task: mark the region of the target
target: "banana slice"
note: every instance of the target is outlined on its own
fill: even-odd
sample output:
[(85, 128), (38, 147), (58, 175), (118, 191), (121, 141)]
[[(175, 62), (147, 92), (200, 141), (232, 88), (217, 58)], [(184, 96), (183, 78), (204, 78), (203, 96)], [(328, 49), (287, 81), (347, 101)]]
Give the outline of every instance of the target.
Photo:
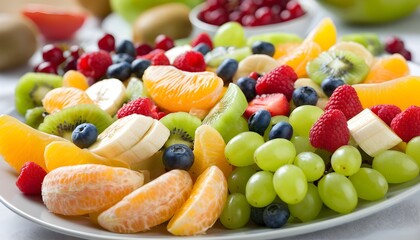
[(150, 117), (145, 116), (136, 114), (133, 114), (117, 120), (107, 128), (99, 135), (97, 141), (88, 149), (91, 151), (101, 156), (108, 158), (119, 159), (115, 156), (117, 156), (127, 151), (134, 146), (140, 141), (153, 125), (154, 119)]
[(273, 58), (267, 55), (261, 54), (253, 54), (248, 56), (241, 61), (239, 62), (238, 69), (233, 78), (233, 82), (236, 83), (237, 80), (241, 77), (246, 77), (252, 72), (256, 72), (262, 74), (266, 73), (270, 71), (280, 65), (280, 63)]
[(126, 89), (124, 85), (121, 81), (117, 79), (111, 78), (112, 79), (107, 79), (99, 81), (95, 83), (86, 90), (87, 95), (102, 109), (107, 112), (111, 115), (115, 115), (118, 110), (124, 102), (126, 97)]
[(381, 120), (378, 116), (369, 109), (365, 109), (357, 115), (352, 118), (347, 122), (350, 133), (353, 138), (362, 149), (369, 155), (373, 157), (383, 151), (391, 148), (402, 142), (402, 139), (397, 136), (389, 127), (386, 123)]
[(370, 67), (374, 61), (374, 57), (370, 51), (368, 50), (362, 45), (358, 43), (354, 42), (339, 42), (331, 47), (329, 50), (333, 50), (334, 51), (339, 50), (344, 51), (348, 51), (352, 52), (357, 55), (363, 58), (368, 66)]

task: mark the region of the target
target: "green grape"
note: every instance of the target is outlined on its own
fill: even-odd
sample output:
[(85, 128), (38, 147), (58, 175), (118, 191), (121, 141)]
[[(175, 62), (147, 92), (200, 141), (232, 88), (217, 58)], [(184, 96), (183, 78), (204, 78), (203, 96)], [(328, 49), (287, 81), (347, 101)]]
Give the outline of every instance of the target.
[(292, 126), (296, 136), (309, 136), (309, 132), (312, 126), (324, 112), (322, 109), (316, 106), (308, 105), (303, 105), (294, 109), (291, 113), (289, 117), (289, 122)]
[(388, 190), (388, 184), (384, 176), (379, 172), (374, 169), (368, 168), (361, 168), (358, 172), (349, 177), (349, 179), (352, 183), (356, 191), (359, 198), (372, 201), (380, 199), (384, 197)]
[(246, 185), (245, 195), (248, 202), (251, 206), (258, 207), (264, 207), (270, 204), (276, 197), (276, 193), (273, 186), (273, 173), (266, 171), (259, 171), (251, 176), (248, 181)]
[(282, 201), (288, 204), (294, 204), (298, 203), (303, 200), (306, 195), (307, 191), (307, 185), (308, 185), (306, 177), (302, 170), (298, 167), (292, 164), (288, 164), (279, 168), (275, 173), (273, 178), (273, 182), (274, 188), (277, 194)]
[[(243, 117), (240, 117), (240, 118), (230, 125), (231, 126), (228, 131), (224, 133), (224, 138), (226, 142), (231, 141), (229, 140), (240, 133), (244, 132), (249, 131), (248, 124), (247, 120)], [(227, 124), (229, 123), (224, 123)]]
[(320, 197), (318, 192), (318, 188), (312, 183), (308, 183), (308, 188), (307, 193), (303, 200), (296, 204), (290, 204), (288, 205), (291, 215), (297, 218), (303, 222), (307, 222), (312, 220), (316, 218), (322, 209), (323, 205), (323, 203)]
[(318, 155), (312, 152), (302, 152), (297, 155), (294, 160), (294, 165), (298, 166), (304, 173), (306, 177), (308, 182), (312, 182), (317, 180), (321, 178), (323, 176), (325, 169), (325, 164), (323, 159)]
[(331, 157), (331, 164), (334, 171), (338, 173), (342, 174), (346, 176), (350, 176), (354, 174), (359, 170), (362, 163), (362, 157), (358, 149), (355, 147), (348, 145), (344, 145), (346, 146), (342, 146), (335, 151), (334, 152)]
[(386, 179), (388, 183), (400, 183), (408, 181), (415, 178), (419, 173), (419, 167), (414, 159), (408, 155), (404, 153), (398, 151), (392, 150), (386, 150), (374, 157), (372, 164), (372, 168), (380, 172)]
[(273, 44), (275, 46), (284, 43), (299, 43), (303, 41), (301, 37), (295, 34), (291, 33), (282, 33), (276, 32), (278, 33), (266, 33), (255, 35), (252, 36), (247, 39), (247, 45), (251, 47), (254, 42), (259, 41), (269, 42)]
[(254, 153), (254, 159), (257, 166), (264, 170), (274, 172), (280, 167), (286, 164), (292, 163), (296, 155), (296, 151), (293, 144), (289, 140), (285, 139), (277, 138), (278, 139), (273, 139), (265, 143), (256, 149)]
[(230, 193), (240, 193), (245, 194), (246, 185), (250, 177), (257, 172), (257, 169), (253, 166), (247, 166), (245, 167), (239, 167), (232, 171), (230, 175), (227, 180), (228, 182), (228, 188)]
[(225, 155), (228, 162), (234, 166), (240, 167), (247, 166), (254, 164), (254, 158), (253, 158), (255, 150), (264, 143), (263, 137), (257, 133), (248, 131), (239, 134), (234, 137), (226, 144), (225, 151)]
[(310, 141), (308, 136), (294, 136), (293, 138), (292, 136), (291, 142), (294, 144), (297, 154), (304, 152), (313, 152), (317, 149), (311, 145)]
[(353, 211), (356, 207), (358, 202), (358, 198), (357, 193), (353, 185), (349, 179), (343, 175), (338, 173), (333, 172), (324, 176), (318, 183), (318, 190), (320, 197), (325, 205), (334, 211), (344, 214)]
[(237, 60), (238, 62), (245, 58), (246, 57), (252, 54), (252, 50), (248, 47), (237, 48), (235, 47), (219, 47), (215, 48), (210, 52), (205, 55), (205, 61), (208, 67), (217, 68), (225, 59), (230, 58)]
[(277, 123), (282, 121), (287, 122), (289, 121), (288, 117), (283, 115), (276, 115), (278, 116), (273, 116), (269, 125), (265, 131), (264, 134), (264, 140), (267, 141), (269, 140), (269, 134), (273, 126)]
[(219, 27), (215, 34), (213, 38), (213, 43), (215, 47), (223, 46), (227, 47), (231, 46), (236, 47), (242, 47), (246, 46), (246, 40), (244, 28), (243, 29), (242, 25), (236, 22), (227, 22)]
[(412, 138), (407, 144), (406, 149), (406, 154), (413, 158), (416, 162), (419, 167), (420, 167), (420, 136)]
[(229, 229), (237, 229), (245, 226), (249, 222), (251, 211), (251, 207), (247, 201), (244, 195), (240, 193), (234, 193), (229, 195), (228, 195), (226, 203), (222, 212), (219, 219), (223, 226)]

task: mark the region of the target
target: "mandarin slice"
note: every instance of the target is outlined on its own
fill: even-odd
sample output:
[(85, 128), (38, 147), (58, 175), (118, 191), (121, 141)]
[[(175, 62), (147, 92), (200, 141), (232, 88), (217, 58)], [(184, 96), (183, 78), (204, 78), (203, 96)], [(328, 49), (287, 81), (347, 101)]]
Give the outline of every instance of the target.
[(304, 43), (312, 41), (318, 43), (321, 48), (322, 51), (326, 51), (337, 42), (337, 31), (334, 23), (331, 18), (326, 17), (328, 18), (323, 18), (318, 24), (307, 36), (304, 40)]
[(281, 65), (288, 65), (294, 69), (299, 78), (307, 76), (306, 66), (308, 62), (316, 58), (322, 51), (321, 47), (316, 42), (310, 41), (306, 41), (287, 54), (280, 58), (278, 60)]
[(73, 70), (68, 70), (63, 76), (63, 87), (72, 87), (77, 88), (82, 90), (86, 90), (89, 86), (87, 78), (81, 73), (77, 71)]
[(212, 72), (188, 72), (180, 70), (172, 66), (151, 66), (144, 71), (143, 80), (144, 86), (147, 90), (150, 96), (160, 108), (164, 109), (171, 112), (182, 111), (189, 112), (192, 108), (203, 109), (210, 109), (221, 98), (223, 90), (223, 80), (214, 73)]
[(274, 59), (278, 59), (288, 54), (301, 45), (301, 42), (288, 42), (286, 43), (281, 43), (276, 45), (275, 48), (275, 52), (273, 56)]
[(125, 168), (113, 167), (97, 164), (81, 164), (83, 165), (66, 166), (58, 168), (48, 173), (43, 181), (42, 188), (42, 199), (48, 210), (56, 214), (72, 216), (78, 216), (87, 214), (97, 212), (110, 207), (119, 201), (128, 194), (143, 185), (144, 181), (144, 177), (142, 173)]
[(98, 218), (98, 223), (104, 228), (110, 231), (120, 233), (133, 233), (145, 231), (151, 228), (169, 220), (182, 205), (189, 196), (193, 185), (190, 175), (185, 170), (172, 170), (164, 174), (139, 188), (125, 197), (118, 203), (101, 213)]
[(43, 99), (42, 103), (45, 109), (49, 113), (53, 113), (62, 110), (62, 109), (80, 104), (92, 104), (94, 103), (84, 91), (77, 88), (71, 87), (59, 87), (61, 88), (56, 88), (48, 92)]
[(194, 185), (193, 189), (189, 198), (176, 213), (169, 222), (167, 226), (167, 230), (174, 235), (185, 236), (203, 234), (210, 228), (212, 227), (222, 213), (227, 197), (228, 192), (227, 181), (221, 170), (216, 166), (211, 166), (204, 171), (199, 177)]
[(402, 55), (398, 54), (392, 54), (394, 55), (389, 55), (376, 59), (363, 83), (377, 83), (386, 81), (402, 77), (407, 76), (410, 72), (408, 64), (406, 60)]

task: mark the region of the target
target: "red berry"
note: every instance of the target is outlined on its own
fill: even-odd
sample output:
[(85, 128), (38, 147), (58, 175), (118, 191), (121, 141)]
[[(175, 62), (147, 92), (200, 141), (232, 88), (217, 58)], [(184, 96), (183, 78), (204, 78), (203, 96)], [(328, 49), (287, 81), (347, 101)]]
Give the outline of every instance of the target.
[(61, 64), (65, 59), (64, 57), (63, 50), (57, 46), (56, 46), (52, 44), (46, 44), (42, 49), (42, 57), (44, 61), (52, 63), (52, 64), (57, 66)]
[(401, 109), (398, 106), (390, 104), (380, 104), (372, 107), (370, 107), (370, 110), (375, 113), (378, 117), (382, 119), (386, 124), (390, 126), (391, 124), (392, 119), (398, 114), (401, 113)]
[(207, 44), (210, 49), (213, 49), (213, 45), (212, 40), (208, 33), (204, 32), (203, 32), (199, 34), (191, 41), (191, 47), (194, 47), (200, 44), (201, 43)]
[(68, 51), (70, 56), (67, 57), (72, 57), (76, 59), (77, 59), (82, 55), (84, 51), (83, 50), (80, 46), (74, 45), (72, 45), (69, 49)]
[(404, 49), (400, 52), (399, 52), (407, 61), (411, 61), (412, 59), (412, 55), (410, 51), (406, 49)]
[(303, 15), (304, 15), (305, 12), (304, 11), (299, 3), (300, 2), (295, 1), (291, 1), (287, 3), (286, 8), (290, 12), (292, 19), (297, 18)]
[(115, 50), (115, 39), (113, 35), (106, 33), (102, 38), (98, 40), (98, 45), (99, 49), (109, 52), (111, 52)]
[(298, 77), (294, 70), (290, 66), (286, 65), (282, 65), (274, 69), (257, 79), (256, 90), (257, 95), (275, 93), (283, 93), (289, 101), (291, 99), (294, 88), (294, 83)]
[(40, 195), (41, 193), (42, 183), (44, 178), (47, 174), (47, 173), (42, 167), (37, 164), (33, 162), (26, 162), (22, 167), (19, 175), (16, 182), (16, 185), (22, 193), (30, 195)]
[(229, 12), (224, 8), (218, 8), (218, 9), (208, 12), (204, 15), (204, 18), (205, 22), (206, 22), (213, 25), (219, 26), (229, 21)]
[(139, 58), (146, 59), (151, 61), (152, 58), (156, 55), (161, 53), (165, 53), (165, 51), (161, 49), (155, 49), (151, 51), (147, 54), (140, 56), (136, 57)]
[(349, 130), (347, 126), (347, 120), (345, 115), (340, 111), (335, 109), (331, 109), (325, 111), (310, 129), (310, 141), (311, 145), (317, 148), (322, 149), (333, 152), (340, 147), (344, 145), (347, 145), (350, 139), (350, 134)]
[(270, 8), (268, 7), (261, 7), (255, 12), (255, 16), (257, 23), (258, 21), (258, 25), (264, 25), (271, 24), (273, 19), (272, 13)]
[(168, 58), (165, 54), (164, 52), (159, 52), (161, 53), (158, 53), (151, 58), (151, 65), (170, 65), (170, 62)]
[(36, 72), (45, 73), (58, 74), (57, 70), (57, 66), (51, 63), (52, 62), (45, 61), (47, 62), (43, 62), (36, 66), (34, 70)]
[(206, 69), (206, 64), (204, 58), (204, 57), (200, 52), (194, 51), (188, 51), (184, 53), (175, 58), (173, 65), (174, 66), (179, 69), (185, 71), (194, 72), (198, 72), (205, 71)]
[(342, 111), (348, 121), (350, 119), (362, 111), (363, 109), (362, 105), (357, 95), (357, 93), (353, 87), (345, 84), (340, 86), (335, 89), (330, 98), (325, 108), (325, 111), (333, 109)]
[(87, 77), (97, 80), (99, 79), (106, 74), (108, 67), (112, 64), (112, 60), (110, 55), (108, 52), (101, 50), (92, 52), (86, 53), (84, 53), (78, 60), (77, 66), (77, 70)]
[(404, 43), (401, 39), (395, 36), (386, 39), (385, 44), (385, 50), (389, 53), (393, 54), (394, 53), (399, 53), (405, 48)]
[(136, 99), (125, 104), (118, 110), (117, 115), (118, 119), (128, 116), (132, 114), (140, 114), (142, 115), (151, 117), (155, 119), (159, 119), (159, 117), (163, 114), (158, 114), (158, 111), (159, 112), (157, 107), (150, 98), (141, 98), (143, 97)]
[(271, 116), (284, 115), (288, 115), (290, 111), (290, 106), (289, 102), (283, 93), (274, 93), (272, 94), (265, 94), (257, 96), (252, 100), (249, 102), (244, 114), (245, 117), (248, 118), (254, 113), (259, 110), (262, 109), (268, 110), (270, 112)]
[(165, 51), (166, 51), (174, 47), (175, 45), (173, 40), (169, 37), (165, 35), (161, 34), (157, 36), (155, 40), (155, 46), (157, 49), (161, 49)]
[(142, 56), (147, 54), (151, 52), (154, 49), (151, 46), (145, 43), (141, 44), (138, 44), (135, 46), (136, 50), (137, 56)]
[(418, 106), (410, 106), (405, 110), (394, 117), (391, 123), (391, 127), (394, 132), (405, 142), (407, 142), (411, 140), (411, 139), (415, 137), (420, 136), (420, 107)]
[(63, 70), (65, 71), (63, 72), (66, 72), (70, 70), (77, 70), (77, 58), (75, 58), (71, 56), (67, 58), (64, 64)]
[(259, 80), (257, 79), (262, 76), (262, 75), (256, 72), (251, 72), (249, 75), (249, 77), (255, 80)]

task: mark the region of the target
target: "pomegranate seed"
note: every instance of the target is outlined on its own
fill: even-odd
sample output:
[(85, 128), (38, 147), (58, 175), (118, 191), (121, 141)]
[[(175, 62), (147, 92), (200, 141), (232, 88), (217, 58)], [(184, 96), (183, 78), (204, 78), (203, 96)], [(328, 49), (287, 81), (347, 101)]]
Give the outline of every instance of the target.
[(255, 80), (258, 80), (259, 76), (260, 78), (261, 76), (262, 75), (256, 72), (251, 72), (249, 75), (249, 77)]
[(42, 49), (42, 56), (43, 60), (57, 66), (62, 63), (65, 59), (64, 57), (63, 50), (57, 46), (56, 46), (52, 44), (46, 44)]
[(252, 15), (245, 15), (242, 19), (242, 25), (245, 26), (256, 26), (257, 24), (257, 22), (254, 16)]
[(301, 16), (305, 13), (300, 4), (296, 1), (291, 1), (286, 5), (286, 9), (289, 10), (292, 18), (297, 18)]
[(57, 69), (56, 65), (55, 65), (48, 61), (45, 61), (36, 66), (34, 70), (36, 72), (42, 73), (46, 73), (57, 74)]
[(229, 20), (229, 14), (226, 9), (222, 8), (220, 8), (216, 10), (205, 16), (208, 21), (210, 25), (211, 24), (219, 26), (225, 23)]
[(271, 14), (271, 9), (268, 7), (260, 7), (255, 13), (255, 17), (259, 25), (264, 25), (271, 24), (273, 19), (272, 12)]
[(238, 10), (236, 10), (232, 12), (229, 15), (229, 21), (235, 21), (241, 23), (243, 17), (243, 13)]
[(147, 54), (151, 52), (154, 49), (151, 46), (145, 43), (143, 44), (136, 44), (135, 48), (136, 48), (137, 57), (138, 56), (142, 56)]
[(63, 72), (66, 72), (70, 70), (77, 70), (77, 60), (79, 59), (72, 56), (71, 56), (67, 58), (65, 62), (63, 70), (65, 71)]
[(69, 49), (68, 51), (69, 51), (71, 57), (78, 59), (80, 56), (81, 55), (82, 55), (84, 51), (83, 50), (80, 46), (76, 45), (72, 45)]
[(165, 35), (161, 34), (157, 36), (155, 40), (155, 46), (157, 49), (161, 49), (166, 51), (174, 47), (174, 41), (169, 37)]
[(280, 13), (280, 17), (281, 21), (284, 21), (282, 22), (287, 21), (292, 19), (292, 18), (291, 14), (289, 10), (284, 10)]
[(393, 54), (394, 53), (400, 53), (405, 48), (404, 43), (401, 39), (395, 36), (388, 38), (385, 42), (385, 50), (389, 53)]
[(412, 55), (410, 51), (406, 49), (402, 49), (399, 53), (408, 61), (411, 61), (412, 59)]
[(115, 49), (115, 39), (113, 35), (106, 33), (102, 38), (98, 40), (98, 45), (99, 49), (109, 52), (114, 51)]
[(245, 14), (247, 15), (251, 15), (254, 14), (257, 9), (257, 5), (251, 0), (244, 0), (240, 6), (239, 9), (241, 11)]

